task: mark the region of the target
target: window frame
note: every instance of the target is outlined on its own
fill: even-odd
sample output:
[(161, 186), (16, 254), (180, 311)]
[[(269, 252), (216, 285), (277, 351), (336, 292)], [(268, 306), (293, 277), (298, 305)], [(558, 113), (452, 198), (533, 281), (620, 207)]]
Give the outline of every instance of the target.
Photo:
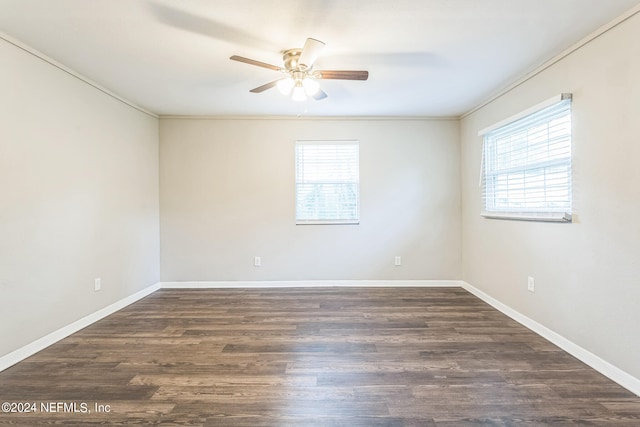
[[(572, 222), (572, 104), (572, 94), (563, 93), (480, 131), (478, 136), (483, 136), (483, 142), (480, 181), (482, 201), (482, 216), (486, 218), (537, 221)], [(530, 193), (543, 198), (536, 201), (543, 206), (515, 207), (516, 202), (507, 198), (507, 206), (497, 206), (499, 188), (497, 182), (498, 178), (517, 181), (518, 174), (522, 174), (522, 183), (515, 189), (524, 197), (519, 203), (530, 206), (533, 202)], [(508, 167), (498, 168), (500, 156), (513, 156), (524, 153), (525, 160), (520, 160), (520, 166), (510, 159)], [(559, 154), (554, 155), (547, 153), (547, 157), (528, 154), (534, 150), (546, 146), (549, 153), (553, 147), (564, 150)], [(537, 142), (533, 142), (529, 131), (547, 126), (546, 136)], [(527, 187), (526, 176), (537, 176), (543, 176), (537, 179), (536, 184), (543, 188), (539, 192), (532, 191)], [(499, 141), (510, 140), (510, 149), (499, 151)], [(549, 129), (550, 124), (564, 119), (568, 124), (560, 122), (557, 128)], [(517, 135), (521, 137), (520, 148), (513, 148)], [(559, 136), (551, 137), (551, 130), (562, 130)], [(556, 195), (553, 202), (554, 191), (565, 196), (561, 199)], [(546, 177), (555, 175), (555, 184), (547, 183), (554, 182)]]
[[(352, 140), (343, 139), (339, 140), (296, 140), (294, 153), (295, 161), (295, 225), (358, 225), (360, 222), (360, 177), (359, 175), (360, 163), (359, 140)], [(300, 179), (299, 174), (300, 169), (299, 160), (298, 147), (303, 146), (355, 146), (355, 179), (351, 180), (338, 180), (334, 182), (306, 180)], [(301, 218), (299, 210), (300, 185), (310, 183), (336, 185), (344, 184), (351, 185), (355, 185), (355, 215), (341, 218)]]

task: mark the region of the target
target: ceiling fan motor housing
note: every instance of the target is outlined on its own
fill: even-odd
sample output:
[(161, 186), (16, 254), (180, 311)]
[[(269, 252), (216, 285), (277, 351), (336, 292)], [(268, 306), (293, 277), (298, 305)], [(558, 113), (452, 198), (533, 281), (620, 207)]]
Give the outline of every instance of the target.
[[(289, 49), (282, 52), (284, 65), (286, 70), (290, 72), (297, 71), (299, 70), (299, 59), (303, 49), (295, 48), (293, 49)], [(304, 71), (303, 69), (299, 71)]]

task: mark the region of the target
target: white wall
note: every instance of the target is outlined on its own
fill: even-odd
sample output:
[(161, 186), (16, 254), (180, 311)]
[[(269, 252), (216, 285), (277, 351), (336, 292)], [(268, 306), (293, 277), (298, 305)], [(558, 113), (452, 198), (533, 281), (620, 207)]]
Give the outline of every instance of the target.
[[(159, 281), (158, 120), (128, 106), (82, 81), (7, 42), (0, 40), (0, 208), (0, 357), (146, 287)], [(102, 292), (94, 292), (93, 286), (96, 276), (102, 279)]]
[[(461, 121), (462, 157), (462, 180), (463, 278), (472, 285), (635, 377), (640, 379), (640, 221), (640, 166), (640, 78), (640, 15), (636, 15)], [(482, 140), (477, 134), (479, 130), (561, 92), (573, 92), (573, 192), (575, 220), (572, 224), (533, 223), (484, 219), (479, 216), (481, 205), (478, 179)], [(536, 293), (527, 293), (527, 275), (535, 277)]]
[[(456, 279), (460, 277), (460, 229), (459, 138), (457, 121), (401, 120), (259, 119), (161, 119), (160, 133), (161, 219), (161, 281), (188, 281), (370, 279)], [(361, 221), (359, 225), (295, 226), (294, 143), (297, 139), (356, 139), (360, 142)], [(394, 255), (402, 256), (402, 267), (394, 267)], [(262, 257), (262, 267), (253, 267), (254, 256)]]

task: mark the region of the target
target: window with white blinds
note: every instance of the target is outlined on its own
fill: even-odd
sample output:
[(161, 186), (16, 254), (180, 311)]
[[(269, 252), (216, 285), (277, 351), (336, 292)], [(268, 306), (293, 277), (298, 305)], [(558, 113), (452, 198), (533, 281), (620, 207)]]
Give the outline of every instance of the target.
[(484, 208), (483, 217), (552, 221), (571, 221), (572, 197), (571, 146), (572, 135), (571, 128), (571, 94), (564, 94), (520, 115), (516, 119), (500, 123), (484, 133), (484, 140), (482, 170), (482, 181)]
[(297, 141), (295, 145), (296, 197), (296, 224), (357, 224), (359, 220), (359, 145), (357, 141)]

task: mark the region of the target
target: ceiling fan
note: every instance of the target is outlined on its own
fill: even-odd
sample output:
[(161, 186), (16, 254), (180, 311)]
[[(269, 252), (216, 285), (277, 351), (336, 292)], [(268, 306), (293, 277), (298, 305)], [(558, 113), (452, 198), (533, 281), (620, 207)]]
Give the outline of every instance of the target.
[(328, 96), (321, 88), (317, 80), (325, 79), (342, 80), (368, 80), (368, 71), (324, 70), (313, 70), (313, 65), (325, 46), (324, 42), (308, 37), (302, 49), (296, 48), (283, 51), (284, 68), (236, 55), (232, 55), (229, 59), (262, 67), (283, 73), (287, 76), (250, 90), (253, 93), (260, 93), (276, 86), (280, 92), (296, 101), (305, 101), (308, 96), (320, 101)]

